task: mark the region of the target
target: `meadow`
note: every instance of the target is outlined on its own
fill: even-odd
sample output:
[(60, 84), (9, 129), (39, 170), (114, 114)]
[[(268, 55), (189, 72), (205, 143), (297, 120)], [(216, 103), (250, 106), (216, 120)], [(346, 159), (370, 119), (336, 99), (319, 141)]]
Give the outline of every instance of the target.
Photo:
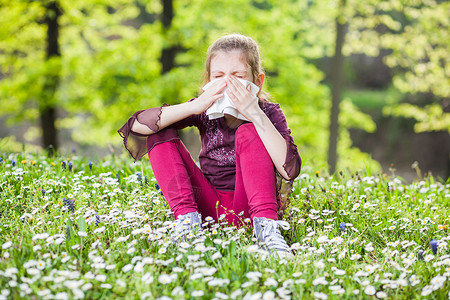
[(54, 157), (25, 153), (0, 153), (0, 299), (321, 299), (450, 299), (450, 253), (448, 243), (450, 239), (450, 184), (429, 175), (410, 183), (396, 176), (394, 170), (384, 173), (373, 173), (369, 170), (339, 172), (336, 176), (328, 176), (306, 165), (294, 184), (290, 207), (284, 217), (292, 229), (282, 232), (295, 254), (294, 259), (282, 260), (270, 255), (254, 242), (250, 227), (234, 228), (223, 222), (205, 221), (203, 231), (193, 233), (187, 241), (174, 243), (169, 238), (174, 219), (152, 174), (148, 159), (133, 163), (128, 157), (111, 155), (102, 159), (92, 160), (72, 154)]

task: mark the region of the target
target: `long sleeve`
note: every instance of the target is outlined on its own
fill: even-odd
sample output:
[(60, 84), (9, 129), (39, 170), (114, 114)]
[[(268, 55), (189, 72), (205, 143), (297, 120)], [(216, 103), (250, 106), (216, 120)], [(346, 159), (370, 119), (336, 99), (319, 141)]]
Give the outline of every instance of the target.
[[(150, 108), (145, 110), (141, 110), (134, 113), (122, 127), (117, 131), (123, 140), (123, 144), (135, 161), (136, 161), (146, 154), (156, 145), (170, 140), (179, 138), (178, 135), (177, 130), (190, 126), (198, 125), (198, 116), (194, 115), (188, 117), (160, 130), (158, 125), (163, 107), (168, 106), (167, 104), (164, 104), (160, 107)], [(155, 133), (148, 135), (141, 134), (131, 131), (133, 125), (136, 120), (147, 127)]]

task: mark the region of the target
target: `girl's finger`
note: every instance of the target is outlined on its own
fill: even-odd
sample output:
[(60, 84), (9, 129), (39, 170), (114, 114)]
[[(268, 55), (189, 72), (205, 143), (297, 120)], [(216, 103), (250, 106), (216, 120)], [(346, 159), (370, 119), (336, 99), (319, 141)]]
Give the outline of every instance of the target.
[(241, 94), (245, 94), (248, 90), (249, 91), (251, 92), (251, 88), (250, 84), (246, 85), (243, 85), (238, 79), (234, 78), (233, 83), (236, 88)]
[(224, 79), (223, 80), (219, 80), (213, 83), (205, 92), (210, 92), (211, 94), (215, 94), (221, 91), (226, 87), (227, 83)]
[(228, 87), (233, 90), (236, 94), (242, 94), (242, 89), (243, 87), (241, 83), (237, 81), (237, 79), (230, 77), (229, 79), (229, 83)]
[(230, 99), (232, 103), (236, 106), (238, 106), (235, 104), (238, 104), (238, 101), (237, 97), (236, 97), (232, 94), (230, 90), (229, 90), (226, 92)]
[(225, 79), (221, 79), (217, 81), (212, 84), (212, 86), (215, 86), (213, 87), (217, 86), (226, 85), (226, 81)]
[(228, 89), (226, 92), (229, 97), (233, 102), (234, 104), (237, 100), (238, 102), (238, 97), (235, 95), (231, 89)]
[(211, 89), (214, 93), (214, 94), (221, 91), (226, 87), (227, 83), (225, 80), (222, 81), (214, 83), (211, 87)]
[(217, 94), (211, 97), (214, 99), (215, 102), (218, 98), (219, 99), (225, 95), (222, 93), (221, 94)]

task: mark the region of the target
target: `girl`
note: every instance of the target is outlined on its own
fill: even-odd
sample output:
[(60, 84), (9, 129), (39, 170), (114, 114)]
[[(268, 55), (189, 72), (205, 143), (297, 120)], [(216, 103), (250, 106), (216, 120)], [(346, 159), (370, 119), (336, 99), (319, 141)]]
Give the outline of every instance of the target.
[[(276, 177), (282, 177), (291, 183), (300, 172), (301, 160), (288, 128), (285, 117), (278, 104), (269, 102), (267, 94), (261, 91), (265, 77), (262, 67), (257, 43), (249, 37), (238, 34), (231, 34), (218, 39), (208, 50), (206, 62), (205, 84), (214, 81), (200, 96), (178, 105), (157, 107), (136, 112), (118, 132), (124, 140), (125, 147), (136, 160), (148, 153), (154, 175), (176, 219), (175, 235), (178, 239), (194, 228), (201, 229), (202, 218), (211, 217), (218, 221), (224, 217), (231, 224), (239, 226), (244, 218), (251, 218), (254, 227), (253, 232), (257, 239), (266, 249), (283, 257), (293, 256), (291, 251), (281, 234), (278, 227), (289, 229), (288, 222), (278, 220), (277, 210), (286, 208), (281, 202)], [(196, 126), (200, 132), (202, 147), (199, 157), (200, 170), (177, 135), (177, 130), (188, 126)], [(244, 121), (227, 114), (220, 118), (210, 119), (206, 112), (214, 102), (226, 95), (230, 98), (238, 112), (249, 121)], [(246, 88), (240, 80), (246, 80), (255, 84), (259, 89), (256, 99), (249, 84)]]

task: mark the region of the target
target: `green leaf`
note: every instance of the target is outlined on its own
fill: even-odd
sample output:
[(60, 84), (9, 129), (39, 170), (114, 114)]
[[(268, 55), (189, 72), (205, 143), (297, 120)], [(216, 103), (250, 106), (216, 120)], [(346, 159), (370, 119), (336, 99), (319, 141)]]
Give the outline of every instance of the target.
[(236, 243), (233, 241), (231, 241), (228, 247), (229, 252), (229, 256), (231, 257), (235, 257), (236, 255)]
[(69, 219), (71, 218), (67, 217), (66, 230), (65, 229), (66, 239), (66, 246), (68, 251), (71, 252), (73, 252), (72, 251), (71, 247), (76, 244), (77, 237), (73, 229), (73, 222)]
[(86, 232), (87, 228), (87, 223), (85, 221), (84, 217), (80, 216), (77, 220), (77, 221), (79, 228), (80, 231)]

